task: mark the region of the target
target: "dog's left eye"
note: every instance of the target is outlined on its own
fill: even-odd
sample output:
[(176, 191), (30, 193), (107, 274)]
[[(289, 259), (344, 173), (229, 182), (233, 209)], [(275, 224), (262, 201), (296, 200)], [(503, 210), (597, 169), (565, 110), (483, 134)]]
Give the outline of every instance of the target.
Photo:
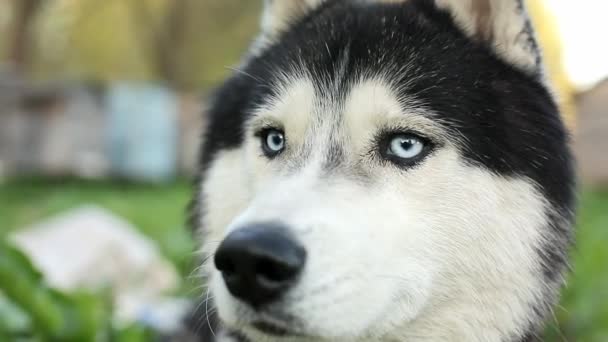
[(262, 142), (262, 148), (266, 156), (270, 157), (274, 157), (281, 153), (285, 148), (285, 137), (283, 132), (277, 129), (267, 129), (260, 133), (261, 144)]

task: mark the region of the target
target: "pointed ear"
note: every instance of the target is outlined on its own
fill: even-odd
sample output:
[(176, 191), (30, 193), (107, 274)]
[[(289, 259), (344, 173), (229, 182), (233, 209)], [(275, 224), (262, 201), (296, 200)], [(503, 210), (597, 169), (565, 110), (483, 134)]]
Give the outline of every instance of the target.
[(502, 57), (508, 62), (532, 73), (542, 73), (541, 55), (532, 26), (531, 21), (526, 10), (524, 0), (435, 0), (438, 7), (450, 11), (455, 22), (472, 38), (486, 42)]
[(288, 29), (290, 25), (302, 17), (321, 4), (325, 0), (264, 0), (264, 12), (262, 18), (262, 35), (269, 37), (273, 37)]

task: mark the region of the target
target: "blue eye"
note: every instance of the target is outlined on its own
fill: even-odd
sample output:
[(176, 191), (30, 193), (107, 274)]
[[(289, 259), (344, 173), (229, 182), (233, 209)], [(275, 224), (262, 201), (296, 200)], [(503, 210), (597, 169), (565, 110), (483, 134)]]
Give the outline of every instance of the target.
[(261, 133), (260, 137), (262, 141), (262, 148), (265, 154), (269, 157), (273, 157), (277, 155), (282, 152), (285, 148), (285, 139), (284, 134), (282, 131), (275, 129), (268, 129)]
[(406, 160), (415, 158), (419, 156), (424, 151), (425, 147), (425, 143), (419, 138), (413, 135), (405, 134), (400, 134), (392, 137), (388, 145), (388, 150), (386, 153), (391, 156)]

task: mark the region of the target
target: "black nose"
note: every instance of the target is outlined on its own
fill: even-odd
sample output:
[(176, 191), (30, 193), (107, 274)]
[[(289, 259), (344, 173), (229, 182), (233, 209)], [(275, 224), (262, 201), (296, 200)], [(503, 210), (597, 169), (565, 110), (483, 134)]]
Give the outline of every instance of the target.
[(229, 234), (221, 244), (215, 255), (215, 266), (222, 274), (227, 287), (231, 294), (257, 308), (276, 299), (292, 285), (303, 268), (306, 260), (306, 250), (289, 235), (287, 229), (277, 224), (257, 224), (239, 229)]

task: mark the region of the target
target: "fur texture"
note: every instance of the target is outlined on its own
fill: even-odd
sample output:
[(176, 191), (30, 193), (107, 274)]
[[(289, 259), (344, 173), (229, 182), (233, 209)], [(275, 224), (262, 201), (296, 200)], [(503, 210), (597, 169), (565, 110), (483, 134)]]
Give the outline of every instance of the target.
[[(521, 0), (405, 0), (401, 1), (341, 0), (325, 1), (277, 0), (268, 2), (261, 35), (240, 68), (215, 94), (201, 152), (201, 168), (193, 203), (194, 225), (201, 234), (202, 252), (210, 259), (224, 236), (252, 222), (282, 222), (305, 247), (309, 257), (300, 280), (285, 296), (265, 309), (256, 311), (231, 296), (211, 261), (203, 267), (209, 289), (207, 307), (219, 316), (219, 324), (208, 324), (219, 341), (527, 341), (536, 338), (557, 299), (570, 245), (574, 202), (574, 178), (567, 137), (556, 106), (543, 78), (540, 55)], [(400, 131), (424, 136), (429, 153), (410, 165), (397, 165), (383, 156), (383, 140)], [(271, 126), (285, 132), (286, 150), (272, 160), (261, 154), (259, 132)], [(259, 320), (290, 331), (281, 336), (264, 333), (251, 326)]]

